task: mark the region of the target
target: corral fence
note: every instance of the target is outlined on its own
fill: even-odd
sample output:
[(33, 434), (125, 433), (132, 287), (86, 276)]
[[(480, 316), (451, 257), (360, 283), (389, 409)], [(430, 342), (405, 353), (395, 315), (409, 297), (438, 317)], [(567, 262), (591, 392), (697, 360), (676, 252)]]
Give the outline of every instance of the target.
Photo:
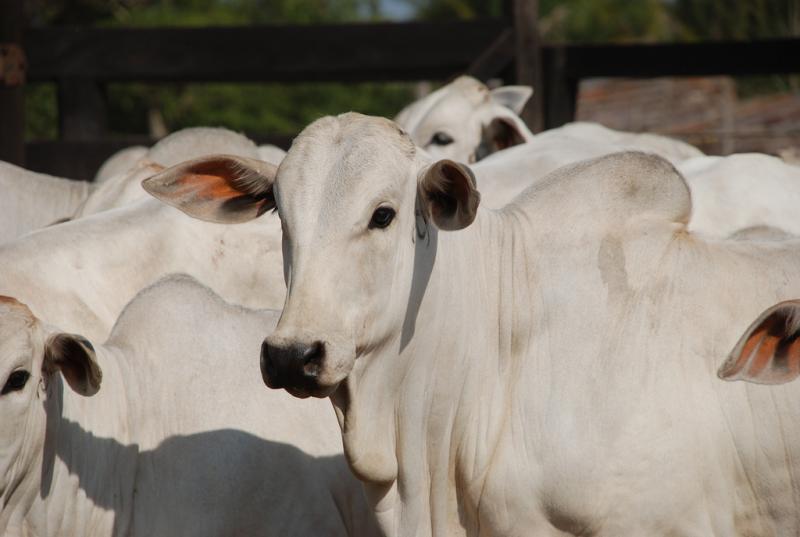
[[(499, 77), (510, 83), (532, 85), (537, 91), (522, 116), (534, 131), (555, 127), (574, 119), (579, 81), (586, 78), (721, 75), (758, 75), (800, 73), (800, 39), (675, 44), (565, 45), (541, 43), (536, 31), (538, 0), (508, 0), (503, 18), (477, 21), (349, 24), (301, 26), (256, 26), (192, 29), (43, 28), (26, 30), (21, 0), (0, 0), (0, 159), (39, 171), (79, 179), (90, 179), (103, 160), (122, 147), (148, 140), (118, 139), (108, 137), (105, 85), (114, 82), (347, 82), (445, 80), (464, 72), (483, 80)], [(26, 82), (54, 82), (57, 86), (59, 140), (24, 142), (24, 86)], [(286, 136), (263, 140), (286, 146)]]

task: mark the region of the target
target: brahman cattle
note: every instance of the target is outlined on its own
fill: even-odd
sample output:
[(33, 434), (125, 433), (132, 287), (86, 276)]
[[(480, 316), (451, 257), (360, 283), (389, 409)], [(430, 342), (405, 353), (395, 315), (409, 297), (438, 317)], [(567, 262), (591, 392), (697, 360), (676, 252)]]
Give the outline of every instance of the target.
[(60, 220), (70, 218), (91, 193), (92, 187), (89, 183), (65, 179), (34, 172), (0, 161), (0, 244), (20, 236), (32, 230), (46, 226)]
[(146, 157), (148, 151), (148, 147), (136, 145), (128, 147), (118, 151), (108, 158), (104, 162), (95, 174), (93, 182), (96, 184), (102, 183), (111, 178), (124, 173), (131, 169), (137, 162)]
[(104, 340), (123, 308), (139, 291), (170, 273), (186, 273), (196, 278), (229, 301), (250, 307), (281, 308), (285, 297), (280, 246), (280, 223), (274, 215), (267, 215), (262, 221), (233, 226), (203, 222), (189, 217), (153, 199), (147, 199), (130, 205), (33, 232), (27, 236), (0, 246), (0, 295), (13, 296), (28, 306), (38, 318), (72, 332), (78, 332), (94, 340)]
[(78, 218), (128, 204), (148, 197), (141, 187), (141, 181), (163, 169), (201, 156), (222, 153), (257, 159), (260, 155), (259, 148), (248, 138), (238, 133), (222, 128), (194, 127), (180, 130), (165, 137), (155, 144), (142, 158), (122, 172), (100, 184), (76, 212), (74, 216)]
[(349, 465), (364, 484), (383, 530), (390, 536), (461, 535), (507, 536), (568, 534), (604, 537), (655, 535), (797, 535), (800, 528), (800, 385), (790, 384), (780, 391), (718, 381), (713, 372), (745, 323), (772, 302), (800, 295), (800, 248), (783, 241), (711, 241), (686, 231), (692, 203), (683, 177), (664, 159), (641, 153), (615, 154), (565, 167), (537, 183), (500, 211), (481, 209), (471, 170), (450, 160), (430, 160), (392, 121), (352, 114), (314, 121), (295, 141), (276, 174), (217, 162), (214, 173), (156, 176), (144, 182), (149, 191), (191, 214), (221, 221), (242, 221), (275, 207), (281, 217), (288, 298), (276, 330), (265, 339), (260, 359), (264, 382), (301, 397), (330, 397), (337, 412)]
[[(35, 230), (60, 221), (76, 218), (124, 205), (148, 197), (140, 186), (141, 181), (162, 169), (199, 156), (217, 153), (223, 153), (259, 159), (259, 150), (253, 142), (241, 135), (226, 129), (199, 127), (184, 129), (172, 134), (161, 140), (143, 154), (140, 147), (132, 147), (112, 157), (97, 174), (102, 175), (102, 182), (97, 185), (37, 173), (0, 161), (0, 244)], [(273, 150), (272, 155), (279, 155)]]
[(677, 166), (692, 156), (703, 154), (685, 143), (654, 135), (627, 133), (605, 128), (596, 124), (579, 122), (546, 131), (533, 137), (526, 143), (495, 154), (475, 164), (473, 168), (482, 197), (481, 201), (484, 206), (500, 209), (533, 183), (562, 166), (620, 151), (633, 150), (655, 153)]
[(101, 346), (42, 322), (22, 302), (0, 296), (0, 484), (0, 534), (7, 536), (71, 537), (376, 536), (376, 526), (358, 481), (351, 475), (343, 456), (335, 418), (329, 404), (322, 401), (302, 403), (283, 393), (263, 389), (252, 355), (260, 346), (260, 332), (277, 321), (276, 311), (253, 312), (227, 304), (187, 277), (175, 277), (144, 291), (127, 307), (107, 342)]
[(792, 235), (800, 235), (800, 220), (798, 210), (800, 206), (800, 167), (789, 164), (777, 157), (755, 153), (744, 153), (725, 156), (706, 156), (689, 159), (677, 165), (678, 170), (687, 178), (691, 189), (695, 210), (689, 224), (690, 230), (721, 237), (732, 235), (744, 229), (760, 227), (771, 227)]
[(465, 162), (474, 162), (494, 152), (529, 141), (533, 135), (518, 115), (533, 92), (529, 86), (506, 86), (491, 90), (483, 83), (471, 77), (461, 76), (454, 81), (405, 107), (394, 120), (408, 132), (414, 142), (436, 158), (449, 158)]

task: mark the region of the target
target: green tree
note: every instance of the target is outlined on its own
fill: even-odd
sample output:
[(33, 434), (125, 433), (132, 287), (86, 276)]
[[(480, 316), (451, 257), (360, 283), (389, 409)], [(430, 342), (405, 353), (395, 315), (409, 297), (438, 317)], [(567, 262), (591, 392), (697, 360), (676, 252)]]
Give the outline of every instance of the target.
[[(108, 87), (109, 125), (112, 132), (123, 134), (165, 134), (159, 128), (162, 124), (168, 132), (192, 125), (224, 126), (256, 136), (270, 134), (293, 134), (318, 117), (352, 110), (391, 117), (413, 97), (408, 84), (165, 84), (127, 84), (113, 84)], [(362, 20), (379, 14), (375, 0), (118, 0), (110, 2), (97, 0), (37, 0), (44, 3), (32, 20), (39, 24), (74, 24), (98, 26), (143, 27), (186, 27), (231, 25), (339, 22)], [(27, 92), (27, 137), (32, 138), (53, 138), (56, 134), (54, 91), (51, 85), (32, 85)]]

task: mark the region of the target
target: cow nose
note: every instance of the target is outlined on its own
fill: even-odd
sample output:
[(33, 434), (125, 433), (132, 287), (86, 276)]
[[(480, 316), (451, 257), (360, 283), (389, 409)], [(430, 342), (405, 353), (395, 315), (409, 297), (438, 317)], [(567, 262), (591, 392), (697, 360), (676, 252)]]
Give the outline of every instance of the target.
[(266, 385), (271, 388), (301, 387), (316, 379), (320, 372), (325, 356), (325, 345), (320, 340), (309, 344), (293, 344), (287, 345), (273, 344), (265, 339), (261, 349), (261, 367), (262, 377)]

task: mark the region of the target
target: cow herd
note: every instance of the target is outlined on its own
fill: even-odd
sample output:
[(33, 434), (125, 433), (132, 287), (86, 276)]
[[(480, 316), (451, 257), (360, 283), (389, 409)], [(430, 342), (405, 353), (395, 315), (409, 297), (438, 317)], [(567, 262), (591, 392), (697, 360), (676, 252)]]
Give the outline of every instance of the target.
[(196, 128), (175, 132), (150, 148), (132, 147), (108, 160), (90, 185), (0, 164), (0, 534), (11, 536), (551, 536), (767, 536), (800, 534), (800, 382), (790, 382), (800, 374), (800, 168), (767, 155), (706, 156), (692, 146), (661, 136), (618, 132), (596, 124), (575, 123), (533, 135), (517, 116), (532, 90), (514, 85), (491, 90), (474, 79), (462, 77), (403, 109), (394, 121), (352, 113), (318, 119), (302, 131), (286, 154), (221, 128)]

